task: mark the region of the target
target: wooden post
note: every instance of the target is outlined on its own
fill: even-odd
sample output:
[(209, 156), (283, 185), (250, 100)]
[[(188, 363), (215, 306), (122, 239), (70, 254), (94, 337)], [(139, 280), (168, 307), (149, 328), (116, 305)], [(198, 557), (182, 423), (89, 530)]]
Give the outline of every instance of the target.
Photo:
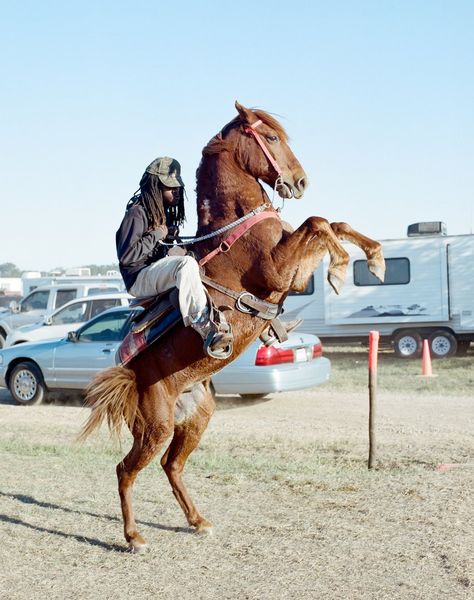
[(369, 381), (368, 385), (369, 389), (369, 446), (368, 469), (372, 469), (375, 464), (376, 445), (375, 432), (376, 398), (377, 376), (377, 361), (378, 355), (379, 333), (378, 331), (369, 331), (369, 345), (368, 368), (368, 377)]

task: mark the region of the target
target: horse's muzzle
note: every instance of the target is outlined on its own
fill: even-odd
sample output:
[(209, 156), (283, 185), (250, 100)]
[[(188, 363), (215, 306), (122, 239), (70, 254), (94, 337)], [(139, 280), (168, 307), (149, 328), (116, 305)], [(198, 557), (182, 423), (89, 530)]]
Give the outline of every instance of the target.
[(308, 178), (304, 175), (298, 179), (295, 183), (287, 181), (283, 179), (281, 185), (277, 185), (276, 190), (282, 198), (288, 199), (294, 197), (296, 200), (302, 197), (308, 185)]

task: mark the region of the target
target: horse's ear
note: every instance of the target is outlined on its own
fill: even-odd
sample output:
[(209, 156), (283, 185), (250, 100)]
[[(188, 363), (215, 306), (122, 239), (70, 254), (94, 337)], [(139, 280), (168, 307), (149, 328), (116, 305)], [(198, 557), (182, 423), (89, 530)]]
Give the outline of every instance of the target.
[(249, 125), (251, 125), (257, 121), (258, 117), (249, 109), (242, 105), (237, 101), (235, 101), (235, 107), (239, 114), (243, 122)]

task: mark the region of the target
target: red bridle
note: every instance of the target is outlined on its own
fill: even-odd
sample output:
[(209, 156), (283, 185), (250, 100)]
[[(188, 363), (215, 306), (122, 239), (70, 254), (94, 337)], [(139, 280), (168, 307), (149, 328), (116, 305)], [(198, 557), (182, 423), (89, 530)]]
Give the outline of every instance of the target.
[[(265, 211), (254, 215), (245, 222), (239, 225), (219, 246), (199, 260), (199, 264), (201, 267), (218, 254), (228, 252), (231, 246), (255, 224), (260, 221), (269, 218), (281, 218), (276, 210)], [(254, 123), (244, 128), (244, 132), (252, 134), (263, 151), (269, 161), (274, 168), (278, 175), (275, 185), (276, 186), (281, 177), (282, 170), (275, 159), (269, 151), (262, 138), (255, 130), (263, 121), (258, 120)]]
[(268, 159), (269, 161), (276, 171), (278, 175), (281, 175), (282, 171), (277, 162), (268, 149), (262, 138), (256, 131), (256, 128), (263, 122), (260, 120), (258, 120), (251, 125), (244, 128), (245, 133), (252, 134)]

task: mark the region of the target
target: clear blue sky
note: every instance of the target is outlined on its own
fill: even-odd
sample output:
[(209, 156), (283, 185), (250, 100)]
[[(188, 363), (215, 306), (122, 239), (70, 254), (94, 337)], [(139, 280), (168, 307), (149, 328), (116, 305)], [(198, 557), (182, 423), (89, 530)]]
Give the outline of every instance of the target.
[(234, 100), (278, 114), (291, 137), (292, 147), (307, 172), (311, 184), (303, 199), (285, 202), (284, 217), (295, 226), (312, 214), (345, 221), (374, 238), (404, 237), (407, 224), (423, 220), (445, 220), (449, 233), (469, 233), (474, 226), (474, 2), (470, 0), (278, 1), (96, 1), (3, 2), (0, 29), (1, 92), (0, 96), (1, 194), (0, 262), (13, 262), (23, 269), (42, 269), (115, 262), (115, 230), (146, 166), (155, 156), (170, 155), (181, 161), (189, 198), (187, 234), (195, 233), (195, 174), (203, 145), (235, 115)]

